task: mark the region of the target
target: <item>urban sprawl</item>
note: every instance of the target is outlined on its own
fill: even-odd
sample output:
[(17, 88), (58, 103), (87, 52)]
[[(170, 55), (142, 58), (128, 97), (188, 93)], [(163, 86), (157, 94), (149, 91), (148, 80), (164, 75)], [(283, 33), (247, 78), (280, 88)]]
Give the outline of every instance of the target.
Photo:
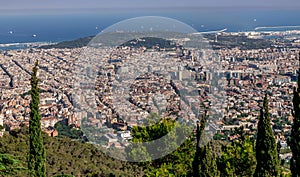
[[(206, 109), (208, 114), (212, 119), (208, 122), (206, 130), (215, 132), (222, 139), (234, 140), (237, 136), (225, 133), (236, 128), (243, 127), (245, 132), (255, 135), (264, 95), (269, 93), (269, 105), (274, 134), (277, 140), (281, 144), (281, 148), (288, 148), (286, 139), (290, 133), (293, 118), (292, 113), (293, 106), (292, 102), (294, 85), (296, 87), (300, 40), (297, 36), (299, 31), (277, 32), (218, 33), (210, 42), (217, 46), (217, 41), (223, 36), (245, 36), (250, 39), (258, 39), (264, 36), (272, 36), (273, 45), (265, 48), (243, 49), (238, 46), (232, 48), (218, 47), (214, 50), (206, 49), (185, 48), (182, 42), (188, 39), (175, 39), (176, 46), (171, 50), (166, 50), (158, 46), (152, 48), (123, 46), (116, 49), (101, 49), (95, 53), (86, 47), (67, 49), (41, 49), (37, 48), (0, 51), (0, 103), (0, 124), (5, 126), (4, 131), (10, 131), (29, 124), (30, 112), (29, 104), (31, 99), (29, 95), (31, 71), (35, 61), (39, 60), (39, 69), (38, 74), (40, 91), (40, 111), (42, 118), (42, 128), (50, 137), (59, 135), (54, 126), (57, 122), (64, 121), (76, 128), (91, 126), (101, 131), (101, 136), (95, 137), (102, 141), (102, 146), (107, 148), (112, 147), (123, 149), (129, 144), (131, 136), (130, 129), (134, 126), (140, 125), (151, 115), (156, 114), (162, 117), (168, 117), (174, 119), (179, 116), (187, 122), (195, 122), (199, 117), (198, 113)], [(101, 56), (102, 62), (93, 65), (93, 62), (79, 63), (84, 61), (82, 51), (87, 51), (92, 55)], [(95, 69), (95, 79), (88, 78)], [(85, 66), (83, 73), (88, 73), (84, 76), (79, 66)], [(285, 154), (284, 159), (292, 155)]]

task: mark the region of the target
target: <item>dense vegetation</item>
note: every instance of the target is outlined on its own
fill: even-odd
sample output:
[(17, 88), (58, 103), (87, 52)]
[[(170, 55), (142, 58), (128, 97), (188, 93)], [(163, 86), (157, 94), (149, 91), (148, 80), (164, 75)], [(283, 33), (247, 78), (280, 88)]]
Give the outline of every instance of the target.
[[(223, 141), (207, 140), (206, 141), (204, 132), (205, 122), (205, 117), (203, 117), (198, 125), (197, 123), (196, 138), (193, 133), (179, 148), (172, 153), (162, 158), (147, 162), (139, 163), (139, 166), (143, 167), (146, 176), (203, 176), (253, 176), (256, 166), (256, 162), (254, 144), (254, 140), (249, 137), (248, 135), (244, 134), (243, 129), (237, 130), (234, 132), (240, 137), (236, 141), (229, 143)], [(163, 119), (157, 123), (150, 126), (136, 127), (133, 128), (133, 141), (137, 142), (148, 141), (158, 138), (170, 131), (170, 129), (176, 127), (177, 123), (169, 119)], [(174, 135), (174, 139), (176, 139), (176, 135)], [(148, 151), (142, 150), (141, 151), (146, 152)]]
[[(132, 164), (113, 159), (104, 154), (91, 144), (83, 143), (66, 138), (57, 138), (49, 137), (43, 133), (44, 145), (47, 153), (46, 162), (47, 176), (52, 176), (62, 174), (67, 174), (77, 176), (114, 176), (142, 176), (142, 170), (134, 164)], [(9, 134), (5, 134), (0, 140), (0, 154), (8, 154), (18, 159), (20, 163), (16, 164), (21, 170), (15, 169), (17, 170), (16, 174), (6, 175), (4, 176), (17, 176), (24, 177), (28, 176), (28, 172), (26, 168), (27, 164), (26, 155), (27, 157), (29, 146), (29, 136), (28, 127), (24, 126), (19, 130), (14, 130)]]
[(0, 176), (16, 175), (19, 172), (24, 170), (25, 173), (26, 168), (20, 165), (19, 157), (17, 157), (7, 154), (0, 154)]
[(67, 124), (65, 120), (61, 121), (60, 121), (56, 123), (54, 127), (58, 132), (58, 137), (67, 137), (73, 139), (81, 140), (84, 141), (83, 134), (83, 132), (78, 128), (77, 128), (73, 125), (67, 125)]
[[(192, 134), (180, 147), (173, 152), (159, 159), (153, 160), (151, 161), (138, 163), (139, 166), (143, 167), (147, 177), (148, 176), (190, 176), (192, 169), (192, 164), (194, 156), (195, 150), (194, 138)], [(178, 131), (182, 131), (182, 126), (180, 129), (176, 121), (169, 119), (162, 119), (156, 123), (149, 126), (141, 126), (133, 127), (132, 132), (133, 137), (132, 142), (149, 142), (165, 135), (170, 132), (173, 128), (177, 129)], [(132, 151), (132, 147), (128, 147), (127, 150), (130, 156), (138, 158), (140, 153), (147, 153), (151, 152), (158, 153), (162, 149), (158, 149), (154, 142), (153, 146), (150, 146), (153, 150), (145, 149), (140, 149), (140, 151)], [(180, 141), (176, 138), (180, 138), (176, 134), (172, 134), (169, 141), (164, 142), (170, 145), (177, 145), (176, 141)], [(148, 154), (149, 158), (152, 155)], [(180, 132), (177, 133), (180, 134)]]
[(239, 47), (242, 51), (243, 50), (260, 49), (271, 48), (273, 45), (272, 41), (264, 39), (255, 39), (247, 38), (247, 36), (227, 35), (229, 36), (222, 35), (218, 35), (217, 40), (215, 42), (216, 34), (206, 34), (203, 36), (211, 41), (212, 42), (210, 42), (214, 49), (231, 48)]
[[(183, 144), (173, 152), (159, 159), (147, 162), (143, 162), (139, 163), (139, 166), (143, 167), (146, 176), (219, 176), (220, 172), (217, 165), (217, 157), (221, 155), (222, 146), (227, 146), (223, 143), (218, 141), (213, 141), (204, 143), (205, 136), (202, 136), (205, 125), (205, 118), (201, 118), (201, 125), (197, 124), (196, 138), (193, 133), (189, 136)], [(153, 124), (150, 126), (145, 126), (133, 127), (133, 137), (132, 141), (137, 142), (145, 142), (157, 139), (170, 132), (171, 128), (178, 128), (178, 124), (176, 121), (169, 119), (162, 119), (157, 123)], [(178, 133), (171, 136), (175, 142), (179, 138)], [(171, 141), (166, 143), (173, 144), (171, 143), (175, 143)], [(146, 150), (141, 150), (143, 152), (149, 152)], [(132, 152), (133, 154), (138, 152)]]
[(128, 46), (136, 48), (145, 47), (148, 49), (152, 49), (153, 47), (166, 48), (170, 49), (171, 48), (175, 48), (176, 46), (172, 41), (160, 38), (152, 37), (143, 37), (145, 38), (138, 39), (134, 39), (127, 42), (121, 45), (124, 46)]
[(44, 49), (59, 48), (78, 48), (82, 47), (87, 46), (89, 42), (93, 39), (94, 36), (90, 36), (88, 37), (84, 37), (79, 39), (68, 41), (59, 42), (59, 43), (51, 45), (41, 46), (40, 48)]
[(223, 152), (221, 156), (218, 160), (218, 166), (220, 170), (221, 174), (222, 177), (233, 176), (253, 176), (254, 170), (255, 172), (256, 162), (254, 146), (254, 140), (250, 139), (248, 135), (242, 135), (238, 140), (231, 143), (227, 146), (223, 146)]
[[(160, 38), (150, 37), (144, 37), (146, 38), (136, 39), (135, 39), (128, 41), (121, 45), (122, 46), (128, 46), (136, 48), (145, 47), (148, 49), (152, 49), (154, 47), (164, 48), (168, 48), (168, 49), (176, 47), (173, 43), (172, 41)], [(94, 36), (88, 36), (90, 37), (86, 37), (74, 40), (60, 42), (56, 44), (43, 46), (41, 47), (39, 47), (43, 49), (60, 48), (78, 48), (82, 47), (87, 46)]]
[[(68, 138), (53, 138), (43, 134), (44, 143), (47, 153), (47, 176), (51, 176), (61, 174), (67, 174), (77, 176), (107, 176), (111, 175), (122, 176), (154, 176), (206, 176), (210, 174), (215, 174), (212, 176), (253, 176), (256, 164), (254, 144), (254, 140), (245, 135), (240, 135), (238, 140), (230, 143), (214, 140), (203, 146), (196, 146), (195, 136), (192, 134), (179, 148), (172, 153), (162, 158), (148, 162), (134, 163), (123, 162), (109, 157), (101, 152), (93, 145), (72, 140)], [(6, 174), (5, 176), (27, 176), (26, 161), (27, 150), (29, 147), (29, 141), (28, 128), (25, 126), (19, 130), (15, 130), (1, 138), (0, 145), (0, 154), (10, 154), (10, 156), (17, 159), (20, 163), (14, 163), (17, 167), (15, 172)], [(152, 130), (158, 130), (154, 132), (169, 132), (169, 128), (173, 127), (177, 124), (169, 119), (165, 119), (154, 125), (142, 128), (136, 128), (137, 138), (133, 141), (139, 141), (142, 137), (147, 137)], [(199, 147), (199, 154), (196, 154), (196, 147)], [(157, 133), (157, 137), (161, 136)]]

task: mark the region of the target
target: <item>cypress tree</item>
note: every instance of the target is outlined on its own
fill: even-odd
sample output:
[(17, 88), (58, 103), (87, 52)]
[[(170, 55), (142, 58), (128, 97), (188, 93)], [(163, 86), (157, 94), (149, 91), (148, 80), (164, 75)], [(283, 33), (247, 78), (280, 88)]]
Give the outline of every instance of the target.
[(205, 121), (206, 121), (205, 117), (202, 117), (200, 124), (200, 126), (198, 122), (197, 126), (196, 139), (197, 140), (196, 147), (196, 152), (195, 157), (193, 163), (193, 172), (195, 177), (217, 176), (221, 175), (217, 167), (216, 156), (215, 152), (212, 151), (212, 142), (210, 142), (206, 145), (202, 147), (200, 147), (200, 140), (203, 135), (204, 130), (205, 126)]
[(205, 120), (204, 116), (203, 116), (200, 123), (198, 122), (197, 121), (196, 137), (196, 152), (194, 157), (193, 166), (193, 171), (194, 177), (198, 177), (200, 176), (199, 171), (200, 154), (201, 149), (200, 148), (200, 138), (204, 130), (205, 126)]
[(46, 156), (45, 149), (43, 143), (42, 131), (41, 126), (41, 116), (39, 110), (39, 99), (40, 91), (38, 87), (38, 80), (37, 76), (38, 66), (38, 61), (36, 61), (35, 65), (32, 71), (31, 80), (31, 88), (30, 92), (31, 96), (30, 109), (31, 109), (30, 116), (29, 128), (30, 138), (30, 147), (28, 161), (28, 168), (30, 175), (30, 176), (39, 177), (45, 177), (46, 175)]
[(257, 164), (254, 175), (256, 177), (260, 177), (279, 176), (279, 162), (277, 148), (276, 140), (275, 140), (270, 122), (270, 117), (268, 105), (268, 98), (266, 93), (263, 104), (263, 107), (260, 112), (260, 116), (258, 124), (258, 128), (256, 144), (256, 154)]
[(299, 58), (299, 62), (298, 79), (297, 84), (298, 88), (294, 87), (293, 98), (293, 107), (294, 105), (293, 115), (294, 119), (293, 120), (293, 124), (291, 132), (291, 137), (289, 143), (290, 146), (292, 151), (292, 155), (293, 155), (290, 162), (290, 167), (292, 174), (293, 177), (300, 177), (300, 169), (299, 171), (300, 163), (300, 98), (299, 94), (300, 90), (300, 79), (299, 75), (300, 71), (300, 52), (298, 58)]

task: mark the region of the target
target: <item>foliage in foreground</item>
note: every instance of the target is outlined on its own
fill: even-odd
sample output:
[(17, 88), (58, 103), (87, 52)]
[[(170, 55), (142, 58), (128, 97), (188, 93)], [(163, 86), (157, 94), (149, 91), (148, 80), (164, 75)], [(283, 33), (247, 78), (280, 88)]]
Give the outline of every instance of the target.
[(21, 165), (20, 164), (20, 157), (16, 157), (8, 154), (0, 154), (0, 176), (16, 175), (19, 172), (24, 171), (27, 169)]
[(221, 176), (227, 177), (228, 176), (253, 176), (255, 169), (256, 165), (256, 161), (254, 147), (254, 141), (252, 140), (247, 136), (243, 136), (237, 141), (230, 143), (229, 145), (224, 147), (222, 155), (219, 160), (218, 165), (221, 172)]
[[(191, 176), (195, 175), (194, 170), (198, 169), (196, 173), (199, 174), (205, 165), (203, 164), (205, 163), (209, 164), (206, 169), (212, 171), (208, 169), (214, 166), (215, 172), (211, 174), (219, 174), (217, 167), (216, 161), (217, 155), (221, 155), (221, 146), (218, 141), (213, 141), (209, 143), (201, 148), (199, 148), (199, 152), (202, 151), (197, 156), (196, 151), (196, 143), (194, 134), (192, 133), (176, 150), (169, 154), (159, 159), (147, 162), (139, 163), (140, 166), (142, 166), (147, 176)], [(173, 132), (179, 132), (178, 127), (180, 127), (176, 121), (169, 119), (162, 119), (157, 123), (153, 124), (149, 126), (137, 127), (133, 127), (133, 137), (132, 141), (137, 142), (145, 142), (154, 140), (163, 136), (171, 132), (172, 128), (173, 129), (177, 130)], [(176, 142), (180, 138), (179, 133), (175, 133), (169, 138)], [(141, 153), (150, 152), (144, 149), (141, 149)], [(132, 156), (136, 155), (137, 156), (136, 152), (132, 152)], [(175, 142), (170, 141), (165, 142), (171, 144)], [(180, 130), (184, 131), (181, 126)], [(203, 123), (203, 130), (205, 126)]]
[[(169, 154), (159, 159), (154, 160), (146, 162), (139, 163), (140, 166), (142, 166), (147, 176), (189, 176), (192, 171), (192, 162), (194, 157), (195, 151), (195, 147), (194, 138), (195, 137), (191, 136), (186, 139), (184, 143), (179, 146), (176, 150)], [(167, 134), (167, 133), (171, 133), (171, 136), (164, 143), (171, 145), (177, 145), (179, 140), (179, 136), (182, 126), (180, 129), (176, 121), (169, 119), (161, 119), (158, 123), (153, 124), (149, 126), (145, 126), (133, 127), (132, 133), (133, 137), (132, 142), (150, 142), (159, 138)], [(130, 155), (134, 157), (138, 157), (140, 153), (146, 154), (150, 156), (151, 154), (146, 153), (157, 152), (152, 150), (146, 149), (141, 149), (140, 152), (132, 151), (131, 147), (128, 147), (127, 151)], [(170, 130), (175, 129), (173, 133)], [(149, 147), (158, 148), (153, 146)], [(175, 132), (179, 133), (178, 134), (174, 133)], [(156, 149), (159, 151), (160, 149)]]
[[(132, 164), (113, 159), (104, 154), (91, 144), (77, 142), (67, 138), (58, 138), (48, 137), (47, 135), (43, 135), (44, 143), (47, 153), (46, 164), (47, 172), (47, 176), (52, 176), (56, 175), (61, 176), (71, 175), (76, 176), (114, 176), (142, 176), (142, 170), (134, 164)], [(7, 154), (25, 158), (20, 158), (20, 166), (27, 166), (26, 156), (29, 148), (29, 138), (28, 127), (22, 127), (22, 129), (13, 131), (9, 134), (5, 134), (0, 140), (0, 154)], [(6, 176), (23, 177), (28, 176), (28, 170), (18, 170), (15, 175), (8, 175)]]

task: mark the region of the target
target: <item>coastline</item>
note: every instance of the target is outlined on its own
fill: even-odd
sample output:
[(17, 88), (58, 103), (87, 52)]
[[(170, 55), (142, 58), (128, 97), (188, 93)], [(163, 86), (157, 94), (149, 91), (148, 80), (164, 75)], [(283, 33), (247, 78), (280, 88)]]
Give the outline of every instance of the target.
[(10, 43), (0, 44), (0, 50), (17, 50), (22, 49), (35, 48), (47, 45), (51, 45), (59, 43), (57, 42), (23, 42), (25, 43), (21, 42), (16, 42), (18, 43)]
[[(252, 30), (244, 31), (231, 31), (226, 28), (217, 30), (204, 31), (200, 31), (195, 33), (192, 33), (192, 35), (213, 34), (221, 34), (236, 35), (240, 35), (242, 34), (250, 37), (252, 35), (261, 35), (265, 36), (266, 35), (275, 36), (290, 35), (294, 34), (295, 35), (300, 35), (300, 26), (268, 26), (270, 27), (263, 26), (265, 27), (260, 26), (262, 27), (257, 27)], [(71, 41), (71, 42), (82, 38), (78, 37), (78, 38), (71, 40), (64, 40), (56, 42), (39, 41), (35, 42), (20, 42), (4, 43), (0, 43), (0, 51), (11, 50), (18, 50), (34, 48), (38, 48), (44, 46), (55, 45), (60, 43), (63, 42)], [(298, 28), (296, 29), (290, 29), (292, 28)], [(267, 29), (273, 29), (271, 30), (265, 30)]]

